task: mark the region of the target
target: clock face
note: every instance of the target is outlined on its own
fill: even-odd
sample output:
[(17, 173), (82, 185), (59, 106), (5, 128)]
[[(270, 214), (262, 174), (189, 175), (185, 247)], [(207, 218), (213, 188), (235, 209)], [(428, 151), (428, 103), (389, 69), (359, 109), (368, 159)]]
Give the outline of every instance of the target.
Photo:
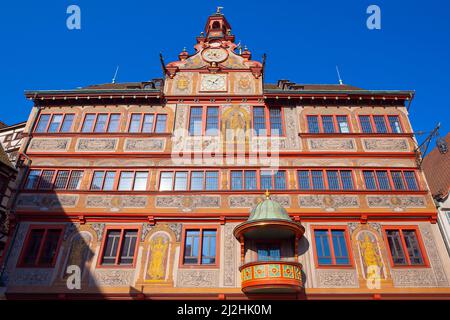
[(203, 57), (206, 61), (211, 62), (220, 62), (224, 61), (227, 57), (228, 54), (226, 50), (219, 48), (208, 48), (203, 51)]
[(201, 81), (201, 91), (226, 91), (227, 89), (227, 78), (225, 74), (206, 74), (208, 75), (203, 75)]

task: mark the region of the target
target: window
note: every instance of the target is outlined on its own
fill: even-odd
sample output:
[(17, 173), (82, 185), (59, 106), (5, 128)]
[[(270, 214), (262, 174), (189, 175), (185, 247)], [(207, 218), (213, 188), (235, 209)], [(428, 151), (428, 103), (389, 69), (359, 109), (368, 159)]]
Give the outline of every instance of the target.
[(256, 170), (246, 170), (244, 171), (231, 171), (231, 184), (232, 190), (256, 190), (257, 188)]
[(319, 133), (320, 131), (318, 119), (318, 116), (307, 116), (308, 128), (309, 133)]
[(70, 132), (72, 129), (73, 119), (74, 121), (75, 115), (73, 114), (66, 114), (63, 121), (62, 125), (60, 129), (60, 132)]
[(296, 173), (298, 174), (298, 179), (299, 189), (302, 190), (309, 190), (311, 189), (310, 180), (310, 171), (306, 170), (300, 170)]
[(352, 190), (354, 189), (352, 176), (352, 172), (349, 170), (341, 170), (340, 173), (342, 189), (345, 190)]
[(191, 107), (190, 111), (189, 130), (189, 134), (192, 135), (201, 135), (202, 133), (202, 112), (203, 108), (201, 107)]
[(371, 121), (369, 116), (361, 116), (359, 117), (362, 130), (363, 133), (373, 133), (373, 129)]
[(52, 115), (44, 114), (40, 116), (37, 126), (35, 130), (36, 133), (42, 133), (49, 132), (47, 133), (66, 132), (71, 132), (72, 125), (75, 115), (73, 114), (56, 114)]
[(351, 264), (349, 249), (349, 243), (346, 229), (334, 228), (324, 228), (318, 227), (313, 229), (314, 234), (315, 252), (318, 266), (350, 266)]
[(217, 247), (217, 229), (203, 228), (187, 229), (184, 234), (183, 261), (183, 265), (216, 265)]
[(83, 125), (81, 131), (84, 133), (92, 132), (99, 133), (104, 133), (106, 132), (111, 133), (119, 131), (120, 121), (120, 114), (114, 114), (100, 113), (98, 114), (86, 114), (84, 120)]
[(324, 115), (320, 116), (316, 115), (308, 115), (307, 117), (308, 129), (308, 133), (350, 133), (350, 129), (347, 115)]
[[(257, 136), (279, 136), (283, 135), (283, 128), (282, 111), (280, 107), (253, 107), (253, 128)], [(270, 128), (270, 130), (267, 129)]]
[(93, 114), (86, 114), (82, 128), (82, 130), (81, 130), (83, 133), (87, 132), (91, 132), (93, 124), (95, 119), (95, 115)]
[(111, 171), (95, 171), (91, 185), (91, 190), (101, 190), (110, 191), (114, 189), (114, 184), (116, 173), (117, 172)]
[(324, 188), (323, 175), (323, 171), (313, 170), (311, 171), (312, 177), (312, 185), (314, 190), (322, 190), (326, 188)]
[(387, 171), (376, 171), (376, 174), (380, 190), (389, 190), (391, 189), (389, 180), (388, 176)]
[(422, 247), (417, 228), (401, 227), (400, 228), (396, 227), (390, 228), (385, 228), (385, 233), (389, 247), (391, 261), (394, 266), (423, 266), (427, 264), (425, 261), (425, 257), (423, 253)]
[(64, 190), (66, 187), (69, 179), (70, 171), (68, 170), (59, 170), (57, 174), (54, 186), (54, 189), (60, 190)]
[(219, 131), (219, 108), (217, 107), (208, 107), (207, 109), (206, 124), (206, 135), (217, 135)]
[(35, 132), (40, 133), (46, 132), (47, 127), (50, 119), (50, 115), (48, 114), (42, 114), (39, 119), (38, 123), (36, 127)]
[(108, 120), (108, 115), (106, 114), (100, 114), (98, 115), (97, 116), (97, 120), (94, 127), (94, 132), (98, 133), (101, 132), (105, 132), (106, 128), (107, 118)]
[(129, 132), (132, 133), (140, 132), (141, 124), (141, 117), (143, 117), (139, 114), (132, 114), (131, 119), (130, 125), (129, 128)]
[(37, 185), (41, 172), (41, 170), (31, 170), (28, 176), (28, 177), (27, 181), (25, 185), (25, 189), (29, 190), (36, 189)]
[(165, 133), (167, 125), (167, 114), (139, 114), (133, 113), (131, 116), (128, 132), (133, 133)]
[(242, 190), (243, 188), (243, 179), (242, 181), (243, 172), (241, 171), (232, 171), (231, 174), (231, 190)]
[(57, 253), (61, 239), (62, 231), (62, 227), (31, 227), (25, 242), (19, 265), (21, 267), (53, 267), (56, 261)]
[(386, 133), (388, 132), (384, 116), (380, 116), (376, 115), (378, 116), (373, 116), (374, 121), (375, 125), (375, 126), (377, 133)]
[(403, 131), (400, 123), (399, 116), (388, 116), (389, 123), (391, 130), (392, 133), (402, 133)]
[[(57, 190), (70, 189), (74, 190), (79, 188), (82, 175), (83, 171), (79, 171), (61, 170), (57, 171), (53, 170), (31, 170), (24, 186), (24, 189), (29, 190), (39, 189), (40, 190), (46, 190), (55, 189)], [(56, 172), (56, 180), (54, 178)]]
[(363, 133), (398, 133), (396, 134), (403, 133), (402, 125), (400, 121), (400, 117), (397, 115), (388, 115), (390, 116), (382, 115), (360, 115), (359, 117), (361, 128)]
[[(193, 171), (191, 172), (190, 185), (190, 190), (194, 191), (203, 190), (218, 190), (218, 171)], [(206, 175), (206, 180), (205, 178)]]
[(325, 133), (335, 133), (335, 129), (333, 120), (333, 116), (321, 116), (322, 121), (323, 131)]
[(160, 179), (160, 185), (159, 190), (162, 191), (168, 191), (172, 190), (173, 186), (173, 172), (161, 172)]
[(134, 187), (133, 189), (136, 191), (142, 191), (146, 190), (147, 186), (148, 174), (148, 172), (136, 172), (135, 176)]
[(279, 245), (275, 244), (258, 244), (257, 247), (257, 260), (260, 261), (280, 261), (281, 259), (281, 250)]
[(55, 172), (54, 170), (43, 170), (40, 177), (39, 186), (38, 188), (41, 190), (47, 189), (51, 189), (52, 187), (52, 183)]
[(418, 190), (418, 187), (417, 182), (415, 177), (415, 173), (412, 171), (404, 171), (404, 175), (406, 182), (408, 190), (414, 190), (414, 191)]
[(283, 134), (282, 119), (282, 115), (281, 108), (270, 108), (269, 111), (270, 121), (271, 135), (274, 136), (280, 136)]
[(102, 190), (105, 172), (101, 171), (95, 171), (94, 174), (93, 179), (91, 185), (91, 190)]
[(339, 190), (340, 188), (339, 184), (338, 171), (327, 171), (328, 185), (329, 189), (332, 190)]
[(120, 173), (120, 174), (118, 186), (118, 190), (121, 191), (132, 191), (130, 190), (139, 191), (143, 191), (147, 189), (148, 172), (140, 172), (124, 171)]
[(128, 266), (132, 266), (134, 262), (134, 257), (136, 253), (138, 237), (138, 229), (111, 229), (107, 230), (102, 252), (101, 257), (100, 264), (103, 265)]
[(419, 187), (416, 178), (415, 171), (399, 171), (377, 170), (375, 171), (363, 171), (363, 176), (365, 181), (366, 189), (369, 190), (395, 190), (404, 191), (402, 190), (418, 191)]
[(72, 171), (68, 184), (67, 189), (70, 190), (78, 190), (80, 189), (81, 181), (83, 175), (83, 171)]
[[(301, 190), (353, 190), (354, 188), (352, 172), (351, 170), (299, 170), (297, 173), (298, 184), (298, 188)], [(324, 179), (325, 176), (326, 182)]]
[(253, 110), (253, 121), (254, 129), (256, 133), (256, 135), (260, 136), (261, 135), (266, 135), (267, 131), (266, 130), (265, 107), (254, 107)]
[(155, 128), (155, 133), (164, 133), (166, 132), (167, 122), (167, 115), (163, 114), (158, 114)]
[(350, 133), (350, 131), (347, 116), (336, 116), (337, 124), (338, 124), (338, 128), (340, 133)]
[(154, 121), (154, 114), (147, 114), (145, 115), (144, 116), (143, 123), (142, 132), (149, 133), (150, 133), (153, 131)]
[(391, 172), (392, 180), (394, 185), (394, 189), (397, 190), (405, 190), (405, 186), (403, 181), (402, 174), (400, 171), (393, 171)]
[(106, 173), (103, 185), (103, 190), (109, 191), (114, 189), (114, 185), (116, 173), (113, 171), (108, 171)]
[(256, 190), (257, 188), (256, 171), (252, 170), (247, 170), (249, 171), (244, 171), (245, 181), (244, 186), (245, 190)]
[(57, 132), (59, 127), (60, 127), (61, 123), (62, 123), (63, 115), (53, 115), (49, 126), (48, 128), (48, 132), (51, 133)]
[(110, 118), (108, 125), (107, 132), (110, 133), (119, 132), (120, 122), (120, 114), (112, 114), (111, 113)]
[(203, 190), (204, 186), (204, 172), (202, 171), (194, 171), (192, 172), (191, 173), (191, 190)]
[(205, 186), (205, 190), (218, 190), (219, 188), (219, 172), (217, 171), (206, 171), (206, 177)]
[(170, 191), (174, 190), (179, 191), (185, 191), (190, 190), (194, 191), (205, 190), (218, 190), (218, 171), (178, 171), (174, 172), (161, 172), (160, 177), (160, 182), (159, 191)]
[(268, 189), (269, 190), (285, 190), (286, 188), (286, 172), (284, 171), (273, 171), (263, 170), (261, 171), (260, 172), (260, 189), (264, 190)]
[(377, 186), (375, 180), (374, 172), (372, 171), (363, 171), (364, 180), (365, 180), (366, 189), (369, 190), (376, 190), (377, 188)]
[(175, 179), (174, 190), (179, 191), (183, 191), (187, 190), (188, 178), (188, 172), (176, 172), (175, 175)]
[(133, 179), (134, 173), (132, 172), (121, 172), (120, 177), (118, 188), (118, 190), (123, 191), (131, 191), (132, 189), (133, 183)]

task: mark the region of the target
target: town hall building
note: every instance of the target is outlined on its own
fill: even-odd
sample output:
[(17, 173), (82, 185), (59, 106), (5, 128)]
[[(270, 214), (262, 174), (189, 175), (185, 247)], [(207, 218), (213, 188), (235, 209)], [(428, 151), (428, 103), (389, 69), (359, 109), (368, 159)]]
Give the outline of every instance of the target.
[[(164, 78), (144, 82), (100, 84), (72, 90), (27, 91), (26, 97), (35, 102), (24, 130), (18, 164), (22, 182), (13, 210), (13, 219), (3, 261), (2, 281), (6, 284), (6, 298), (111, 299), (369, 299), (450, 298), (450, 260), (437, 224), (437, 212), (424, 175), (417, 162), (414, 133), (408, 118), (414, 91), (368, 90), (344, 84), (304, 84), (283, 80), (273, 83), (264, 83), (265, 61), (253, 60), (250, 50), (237, 45), (230, 23), (220, 11), (208, 17), (203, 33), (195, 38), (194, 51), (180, 51), (177, 62), (162, 62)], [(78, 271), (80, 278), (80, 289), (69, 286)]]

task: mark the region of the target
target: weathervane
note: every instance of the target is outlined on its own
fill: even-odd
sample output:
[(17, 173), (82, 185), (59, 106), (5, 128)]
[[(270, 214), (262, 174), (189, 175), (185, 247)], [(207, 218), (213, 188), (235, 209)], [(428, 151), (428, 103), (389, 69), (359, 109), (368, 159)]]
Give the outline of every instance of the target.
[(216, 14), (222, 14), (221, 11), (224, 7), (218, 6), (217, 9)]

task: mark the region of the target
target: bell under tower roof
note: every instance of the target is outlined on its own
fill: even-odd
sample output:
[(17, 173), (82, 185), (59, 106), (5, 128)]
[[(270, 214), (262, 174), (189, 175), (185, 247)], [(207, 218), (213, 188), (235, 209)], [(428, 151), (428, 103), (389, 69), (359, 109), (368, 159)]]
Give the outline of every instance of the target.
[(217, 12), (209, 16), (204, 29), (204, 36), (207, 40), (216, 39), (222, 39), (234, 41), (234, 37), (231, 33), (231, 26), (221, 11), (224, 7), (217, 7)]

